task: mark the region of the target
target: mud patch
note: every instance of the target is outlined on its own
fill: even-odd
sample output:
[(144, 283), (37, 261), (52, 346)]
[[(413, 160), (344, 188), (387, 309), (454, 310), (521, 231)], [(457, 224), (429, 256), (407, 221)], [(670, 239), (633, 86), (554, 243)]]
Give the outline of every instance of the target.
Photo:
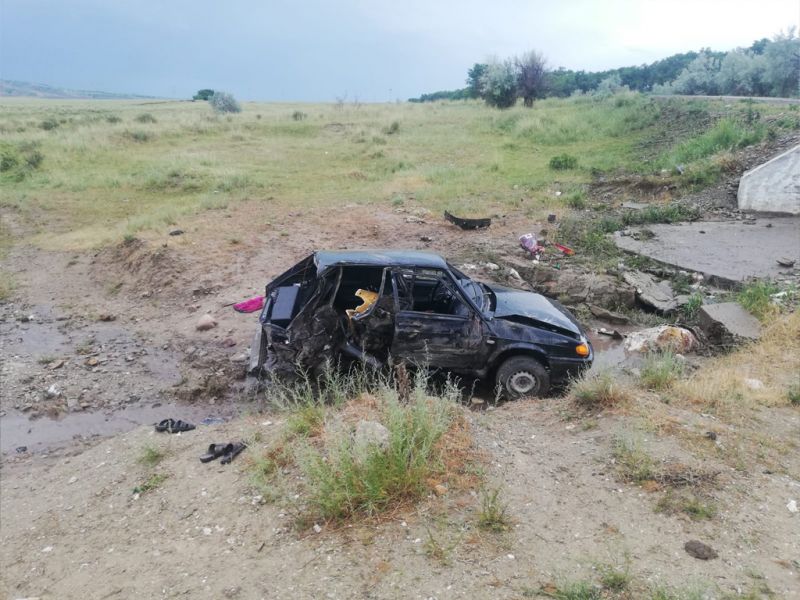
[(175, 403), (155, 403), (151, 405), (141, 405), (125, 407), (119, 410), (99, 411), (62, 414), (56, 418), (45, 417), (34, 420), (16, 411), (4, 415), (0, 421), (0, 450), (3, 454), (11, 452), (18, 453), (17, 448), (27, 448), (23, 453), (38, 453), (64, 447), (76, 443), (83, 443), (129, 431), (141, 425), (150, 425), (167, 418), (177, 418), (199, 425), (205, 418), (216, 422), (220, 419), (228, 420), (239, 413), (235, 406), (190, 405)]

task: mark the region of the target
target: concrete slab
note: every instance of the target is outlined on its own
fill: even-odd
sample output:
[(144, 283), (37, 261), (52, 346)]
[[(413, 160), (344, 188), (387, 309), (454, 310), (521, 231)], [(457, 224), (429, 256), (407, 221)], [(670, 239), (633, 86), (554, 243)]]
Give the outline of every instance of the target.
[(720, 342), (730, 338), (741, 338), (749, 340), (757, 340), (761, 334), (761, 327), (758, 320), (737, 303), (733, 302), (715, 304), (704, 304), (697, 313), (700, 326), (709, 339), (715, 342)]
[(736, 287), (749, 278), (776, 278), (798, 275), (797, 267), (788, 269), (777, 265), (777, 259), (783, 257), (794, 260), (800, 265), (800, 217), (759, 218), (753, 225), (741, 221), (699, 222), (670, 225), (648, 225), (647, 229), (656, 234), (653, 239), (637, 240), (617, 232), (615, 238), (616, 245), (623, 250), (646, 256), (663, 263), (686, 270), (702, 273), (714, 284), (729, 287)]
[(737, 197), (739, 208), (743, 210), (774, 213), (800, 214), (800, 144), (751, 170), (744, 173), (740, 180)]

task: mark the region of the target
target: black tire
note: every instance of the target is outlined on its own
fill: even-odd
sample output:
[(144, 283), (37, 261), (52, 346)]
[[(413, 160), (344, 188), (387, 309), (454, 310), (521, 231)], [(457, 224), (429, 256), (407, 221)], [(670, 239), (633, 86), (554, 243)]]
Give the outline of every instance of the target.
[(548, 372), (540, 362), (531, 356), (513, 356), (503, 362), (496, 374), (496, 384), (501, 388), (504, 395), (510, 399), (518, 399), (524, 397), (540, 397), (546, 395), (550, 388), (550, 380)]

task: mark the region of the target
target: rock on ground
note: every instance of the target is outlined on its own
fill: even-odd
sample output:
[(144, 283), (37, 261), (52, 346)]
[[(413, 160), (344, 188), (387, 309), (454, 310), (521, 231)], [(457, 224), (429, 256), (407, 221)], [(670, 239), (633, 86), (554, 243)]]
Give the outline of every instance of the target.
[(698, 347), (699, 342), (692, 332), (686, 329), (673, 326), (664, 325), (631, 333), (626, 340), (624, 346), (626, 351), (643, 353), (660, 350), (667, 350), (682, 354), (690, 352)]
[(680, 306), (681, 301), (675, 295), (669, 282), (665, 280), (661, 281), (657, 281), (652, 275), (636, 271), (623, 272), (623, 279), (636, 290), (636, 298), (643, 304), (665, 314), (672, 312)]
[(204, 331), (209, 330), (216, 327), (217, 323), (215, 319), (209, 314), (204, 314), (198, 319), (196, 326), (197, 331)]

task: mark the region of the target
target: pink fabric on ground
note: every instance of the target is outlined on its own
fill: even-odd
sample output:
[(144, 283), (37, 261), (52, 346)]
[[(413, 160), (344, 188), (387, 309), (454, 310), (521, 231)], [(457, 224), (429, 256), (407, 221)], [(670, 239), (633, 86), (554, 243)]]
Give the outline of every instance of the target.
[(264, 296), (257, 296), (233, 305), (234, 310), (241, 313), (251, 313), (259, 310), (263, 308), (264, 304)]

